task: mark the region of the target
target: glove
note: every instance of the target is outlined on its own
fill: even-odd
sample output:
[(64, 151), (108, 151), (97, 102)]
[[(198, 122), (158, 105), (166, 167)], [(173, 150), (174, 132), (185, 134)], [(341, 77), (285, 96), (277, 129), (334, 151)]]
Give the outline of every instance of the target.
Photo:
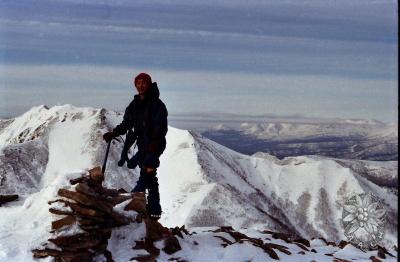
[(119, 163), (117, 163), (119, 167), (122, 167), (125, 163), (126, 161), (127, 163), (127, 159), (126, 158), (122, 158), (117, 162)]
[(127, 160), (127, 167), (130, 169), (135, 169), (138, 164), (139, 164), (139, 160), (141, 156), (141, 152), (137, 152), (131, 159)]
[(158, 148), (158, 145), (155, 143), (153, 142), (149, 144), (147, 150), (149, 152), (155, 154)]
[(109, 142), (114, 138), (117, 137), (117, 134), (112, 131), (110, 132), (108, 132), (103, 135), (103, 139), (108, 143)]

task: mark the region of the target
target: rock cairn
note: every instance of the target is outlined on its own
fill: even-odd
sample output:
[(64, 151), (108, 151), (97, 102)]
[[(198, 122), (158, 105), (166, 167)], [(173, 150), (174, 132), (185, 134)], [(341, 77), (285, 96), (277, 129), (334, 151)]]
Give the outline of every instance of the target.
[[(54, 257), (56, 262), (81, 262), (92, 261), (95, 256), (103, 254), (107, 261), (113, 261), (111, 252), (107, 251), (108, 240), (111, 236), (113, 228), (126, 225), (135, 222), (139, 223), (144, 222), (146, 223), (147, 234), (143, 248), (151, 254), (155, 256), (159, 254), (153, 244), (153, 242), (165, 238), (172, 237), (172, 234), (158, 222), (149, 220), (145, 212), (146, 202), (144, 193), (133, 195), (122, 189), (108, 189), (102, 186), (104, 178), (100, 166), (89, 170), (89, 174), (76, 179), (70, 180), (71, 185), (75, 185), (74, 191), (62, 188), (58, 190), (58, 194), (59, 198), (49, 202), (50, 207), (49, 212), (61, 217), (57, 220), (53, 221), (51, 226), (52, 230), (50, 231), (53, 235), (41, 249), (36, 249), (32, 250), (34, 258)], [(136, 211), (138, 215), (134, 218), (127, 217), (115, 211), (113, 207), (127, 200), (132, 200), (125, 206), (124, 210), (131, 210)], [(136, 249), (140, 248), (136, 244)]]

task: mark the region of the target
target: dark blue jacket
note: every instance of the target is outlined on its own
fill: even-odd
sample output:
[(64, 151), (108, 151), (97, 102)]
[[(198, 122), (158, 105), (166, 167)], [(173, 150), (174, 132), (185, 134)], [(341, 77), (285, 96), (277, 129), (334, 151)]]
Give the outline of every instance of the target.
[[(159, 98), (159, 90), (156, 83), (154, 82), (145, 94), (144, 100), (140, 99), (139, 95), (135, 95), (133, 99), (126, 109), (124, 114), (123, 121), (112, 130), (118, 135), (123, 135), (129, 130), (133, 129), (133, 134), (137, 141), (138, 151), (133, 158), (131, 162), (137, 161), (140, 167), (144, 166), (157, 168), (159, 165), (159, 158), (165, 149), (166, 145), (166, 136), (168, 129), (168, 125), (167, 120), (168, 112), (164, 103)], [(149, 145), (150, 143), (154, 145), (156, 150), (153, 152), (149, 151)]]

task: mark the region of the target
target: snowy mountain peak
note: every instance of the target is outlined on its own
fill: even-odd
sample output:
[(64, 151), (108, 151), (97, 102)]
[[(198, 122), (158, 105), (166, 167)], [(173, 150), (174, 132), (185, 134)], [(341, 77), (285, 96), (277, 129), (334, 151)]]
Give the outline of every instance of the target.
[(13, 119), (8, 120), (7, 124), (0, 130), (0, 148), (3, 146), (13, 144), (17, 144), (36, 139), (45, 135), (44, 133), (52, 126), (59, 122), (81, 120), (97, 114), (99, 115), (101, 110), (89, 107), (81, 108), (74, 107), (73, 105), (68, 104), (60, 106), (54, 106), (50, 108), (45, 105), (42, 105), (34, 107), (20, 116)]

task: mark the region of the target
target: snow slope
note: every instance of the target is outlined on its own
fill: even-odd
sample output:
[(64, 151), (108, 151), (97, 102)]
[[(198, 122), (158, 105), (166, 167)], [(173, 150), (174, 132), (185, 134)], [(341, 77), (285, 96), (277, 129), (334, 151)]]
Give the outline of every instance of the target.
[[(372, 192), (383, 200), (387, 210), (389, 223), (386, 236), (388, 242), (395, 243), (397, 238), (397, 213), (397, 191), (393, 191), (397, 186), (397, 182), (389, 189), (377, 185), (371, 181), (366, 176), (340, 164), (337, 160), (323, 157), (310, 156), (294, 157), (278, 160), (272, 156), (266, 157), (249, 156), (237, 153), (199, 135), (191, 133), (197, 155), (197, 160), (202, 170), (203, 187), (207, 185), (212, 186), (202, 200), (200, 205), (196, 204), (188, 214), (185, 224), (192, 226), (204, 226), (226, 224), (236, 228), (253, 227), (266, 227), (281, 231), (297, 234), (308, 238), (321, 236), (327, 239), (337, 241), (344, 238), (343, 231), (340, 221), (343, 203), (346, 198), (355, 193)], [(172, 193), (164, 192), (168, 196), (164, 205), (168, 207), (185, 200), (173, 197)], [(180, 210), (178, 206), (173, 212), (168, 211), (164, 220), (167, 224), (174, 222), (173, 214)], [(392, 162), (392, 175), (397, 177), (397, 162)], [(191, 194), (191, 187), (180, 187), (185, 194)], [(167, 176), (160, 175), (161, 185), (164, 180), (172, 179)]]
[[(270, 229), (308, 238), (321, 236), (329, 240), (345, 239), (339, 221), (343, 199), (351, 194), (371, 191), (382, 198), (388, 213), (388, 223), (384, 245), (391, 247), (397, 240), (397, 191), (393, 181), (397, 182), (397, 162), (361, 161), (351, 161), (312, 156), (291, 157), (280, 160), (268, 154), (246, 155), (238, 153), (207, 139), (196, 133), (169, 127), (166, 150), (161, 158), (161, 165), (158, 171), (163, 216), (160, 222), (166, 226), (173, 227), (177, 226), (198, 227), (230, 225), (237, 229)], [(69, 105), (49, 107), (39, 106), (14, 119), (3, 121), (0, 130), (0, 194), (18, 193), (21, 200), (0, 207), (0, 261), (30, 261), (32, 257), (30, 250), (49, 237), (50, 223), (53, 219), (48, 210), (47, 202), (55, 198), (59, 187), (68, 187), (70, 179), (78, 176), (94, 166), (102, 165), (106, 145), (102, 140), (102, 134), (123, 120), (121, 114), (103, 109), (79, 108)], [(116, 166), (123, 145), (116, 142), (111, 146), (106, 173), (106, 186), (131, 190), (135, 184), (139, 171)], [(388, 176), (376, 182), (377, 173), (367, 174), (373, 165), (374, 171), (384, 167)], [(350, 164), (359, 168), (350, 168)]]

